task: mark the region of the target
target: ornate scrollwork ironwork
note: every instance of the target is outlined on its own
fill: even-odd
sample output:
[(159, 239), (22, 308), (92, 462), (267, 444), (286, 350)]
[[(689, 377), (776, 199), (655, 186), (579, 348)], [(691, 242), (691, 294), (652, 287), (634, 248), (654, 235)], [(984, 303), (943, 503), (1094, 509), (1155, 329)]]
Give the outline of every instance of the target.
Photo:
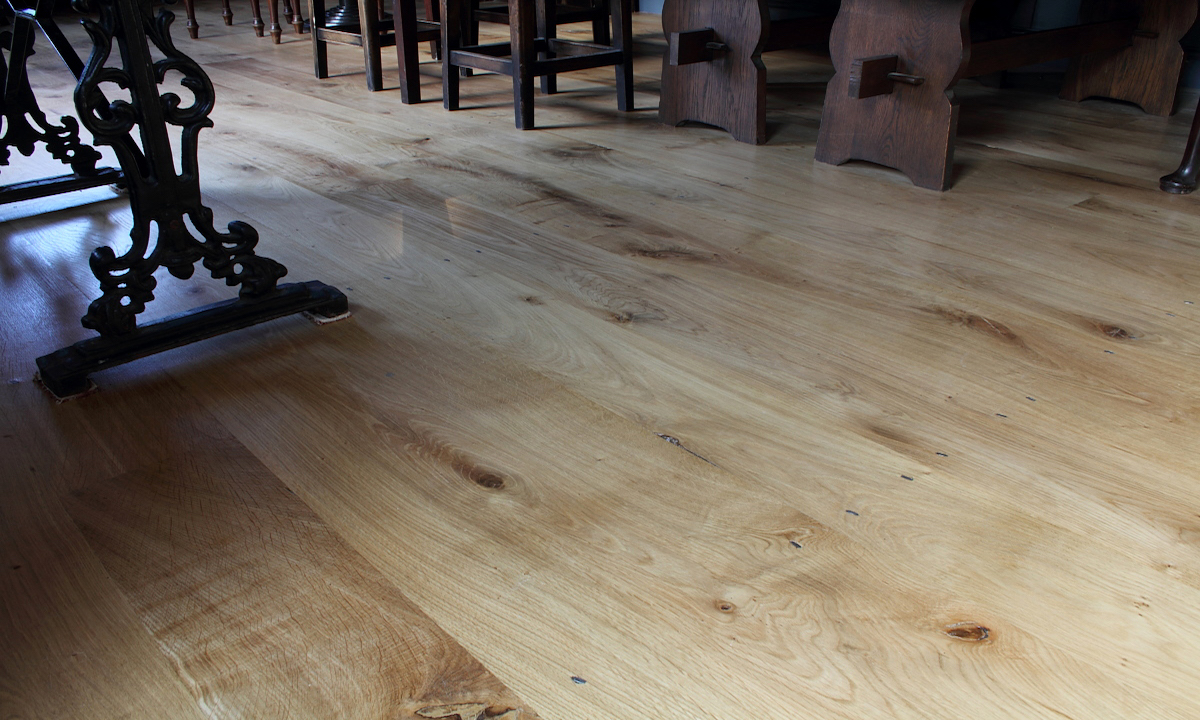
[(61, 126), (50, 122), (39, 106), (25, 70), (27, 59), (34, 54), (32, 21), (17, 14), (14, 18), (13, 28), (0, 32), (0, 50), (7, 51), (7, 61), (0, 51), (0, 113), (4, 120), (4, 131), (0, 139), (0, 166), (9, 165), (12, 147), (28, 158), (39, 143), (45, 146), (52, 157), (69, 166), (75, 175), (81, 177), (93, 177), (99, 174), (96, 164), (101, 158), (101, 154), (81, 140), (79, 123), (69, 115), (60, 118)]
[[(91, 269), (101, 284), (102, 296), (91, 303), (82, 324), (104, 335), (122, 336), (137, 329), (137, 316), (154, 297), (155, 271), (163, 266), (174, 276), (185, 280), (192, 275), (196, 261), (202, 261), (213, 277), (239, 287), (240, 298), (257, 298), (273, 292), (287, 268), (254, 252), (259, 236), (252, 226), (234, 220), (223, 234), (214, 228), (212, 211), (201, 203), (197, 155), (199, 130), (213, 126), (209, 116), (215, 99), (212, 83), (197, 63), (175, 48), (168, 31), (175, 15), (164, 9), (152, 17), (148, 0), (127, 2), (98, 2), (99, 20), (83, 20), (94, 47), (76, 88), (75, 99), (82, 123), (99, 144), (111, 146), (125, 171), (133, 212), (130, 249), (119, 255), (107, 246), (97, 249), (90, 258)], [(177, 94), (157, 90), (171, 72), (182, 74), (179, 84), (191, 91), (193, 101), (186, 106)], [(166, 125), (180, 127), (181, 170), (177, 173)], [(129, 100), (107, 100), (101, 88), (110, 83), (128, 92)], [(115, 41), (119, 48), (122, 66), (107, 66)], [(152, 43), (163, 57), (155, 62), (146, 41)], [(91, 3), (77, 2), (81, 10), (90, 10)], [(196, 238), (185, 221), (189, 221), (201, 238)], [(139, 131), (140, 146), (131, 133)], [(151, 250), (151, 230), (157, 233)]]
[[(91, 132), (97, 144), (112, 146), (121, 164), (124, 183), (128, 188), (133, 220), (131, 249), (119, 255), (110, 247), (100, 247), (89, 257), (92, 271), (99, 281), (103, 294), (90, 305), (82, 323), (100, 334), (38, 358), (39, 379), (54, 395), (65, 397), (84, 392), (91, 372), (227, 332), (303, 311), (333, 321), (349, 314), (347, 297), (335, 288), (318, 281), (277, 285), (287, 271), (281, 264), (255, 253), (259, 233), (245, 222), (231, 221), (225, 234), (214, 229), (212, 210), (202, 204), (198, 175), (197, 144), (199, 130), (212, 126), (213, 86), (200, 67), (174, 47), (168, 32), (174, 16), (165, 10), (152, 17), (150, 0), (95, 0), (99, 20), (83, 21), (94, 47), (86, 65), (75, 55), (50, 17), (38, 19), (38, 8), (52, 0), (32, 0), (39, 7), (31, 14), (78, 78), (75, 101), (81, 124)], [(179, 279), (190, 279), (199, 260), (215, 279), (240, 287), (238, 298), (207, 305), (139, 327), (136, 319), (154, 297), (156, 269), (163, 268)], [(193, 94), (188, 106), (174, 93), (158, 93), (169, 72), (181, 74), (180, 84)], [(180, 171), (176, 169), (167, 125), (180, 128)], [(123, 89), (130, 99), (109, 101), (101, 89), (107, 84)], [(121, 66), (107, 64), (114, 48), (119, 52)], [(163, 58), (155, 60), (149, 45), (153, 43)]]

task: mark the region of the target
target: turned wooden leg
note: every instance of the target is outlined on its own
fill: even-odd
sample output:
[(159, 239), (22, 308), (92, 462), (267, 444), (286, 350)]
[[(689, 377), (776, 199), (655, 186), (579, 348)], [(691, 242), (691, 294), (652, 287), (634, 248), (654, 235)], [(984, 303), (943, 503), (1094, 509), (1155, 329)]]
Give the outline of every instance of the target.
[(232, 26), (233, 22), (233, 14), (230, 5), (230, 0), (221, 0), (222, 7), (222, 11), (221, 15), (226, 26)]
[(198, 31), (199, 27), (195, 13), (194, 0), (184, 0), (186, 20), (186, 25), (187, 31), (191, 39), (198, 39)]
[(379, 91), (383, 89), (382, 72), (382, 56), (379, 32), (380, 23), (379, 14), (379, 0), (358, 0), (360, 29), (364, 56), (367, 90), (372, 91)]
[(1191, 129), (1181, 163), (1177, 170), (1172, 173), (1161, 178), (1159, 187), (1164, 191), (1176, 194), (1185, 194), (1194, 191), (1197, 185), (1197, 178), (1200, 173), (1200, 126), (1200, 107), (1198, 107), (1192, 123)]
[(665, 0), (662, 21), (669, 48), (663, 62), (659, 119), (663, 124), (678, 125), (688, 121), (702, 122), (725, 129), (739, 141), (760, 144), (766, 142), (766, 70), (761, 60), (761, 49), (766, 40), (770, 21), (766, 0), (725, 0), (718, 2), (703, 0)]
[[(1135, 103), (1149, 114), (1167, 116), (1173, 112), (1178, 81), (1184, 55), (1180, 42), (1197, 18), (1198, 2), (1185, 0), (1132, 0), (1139, 11), (1138, 31), (1131, 46), (1120, 50), (1092, 54), (1075, 59), (1070, 66), (1061, 94), (1064, 99), (1078, 101), (1093, 96), (1112, 98)], [(1080, 14), (1084, 20), (1103, 20), (1113, 16), (1113, 0), (1086, 0)]]
[(260, 0), (251, 0), (252, 20), (252, 26), (257, 37), (264, 37), (264, 28), (265, 26), (261, 14)]
[(536, 56), (535, 38), (537, 30), (537, 14), (534, 4), (537, 0), (509, 0), (509, 16), (514, 99), (514, 108), (516, 127), (523, 130), (534, 129), (534, 82), (533, 67)]
[[(592, 22), (592, 27), (593, 43), (601, 45), (610, 45), (612, 42), (609, 23), (609, 16), (611, 9), (608, 4), (611, 0), (592, 0), (593, 6), (596, 10)], [(631, 12), (635, 9), (631, 5)]]
[(292, 7), (292, 13), (287, 20), (293, 25), (296, 34), (303, 34), (304, 30), (304, 20), (299, 0), (290, 0)]
[(843, 0), (830, 40), (831, 57), (836, 71), (827, 88), (815, 158), (823, 163), (840, 164), (853, 159), (864, 160), (900, 169), (918, 186), (939, 190), (949, 187), (959, 108), (951, 90), (969, 60), (967, 19), (974, 0)]
[(269, 30), (273, 43), (276, 44), (281, 44), (282, 29), (279, 20), (279, 0), (268, 0)]

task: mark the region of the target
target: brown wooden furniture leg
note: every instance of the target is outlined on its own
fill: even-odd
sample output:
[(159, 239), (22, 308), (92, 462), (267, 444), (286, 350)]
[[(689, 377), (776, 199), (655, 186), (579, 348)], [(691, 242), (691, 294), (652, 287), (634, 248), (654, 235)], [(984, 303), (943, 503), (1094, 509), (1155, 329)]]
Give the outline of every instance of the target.
[(632, 0), (610, 0), (610, 13), (613, 35), (611, 40), (612, 46), (621, 52), (623, 60), (615, 65), (616, 77), (615, 83), (618, 102), (618, 111), (631, 113), (634, 109), (633, 34), (632, 25)]
[[(1184, 54), (1179, 41), (1197, 19), (1198, 3), (1193, 0), (1132, 0), (1139, 10), (1138, 31), (1131, 46), (1120, 50), (1091, 54), (1075, 59), (1070, 66), (1061, 94), (1064, 99), (1078, 101), (1093, 96), (1112, 98), (1135, 103), (1148, 113), (1161, 116), (1170, 115), (1174, 109), (1175, 96)], [(1081, 13), (1084, 20), (1104, 19), (1113, 15), (1117, 6), (1115, 0), (1087, 0)]]
[[(536, 5), (537, 31), (536, 37), (550, 39), (556, 37), (557, 29), (557, 0), (537, 0)], [(548, 95), (557, 93), (557, 76), (551, 73), (541, 76), (541, 93)], [(538, 53), (538, 60), (545, 60), (554, 57), (554, 53), (548, 48)]]
[(949, 184), (959, 107), (951, 89), (965, 69), (969, 54), (968, 18), (974, 0), (843, 0), (829, 44), (836, 73), (827, 89), (815, 159), (837, 165), (856, 158), (900, 169), (918, 186), (943, 191)]
[(186, 20), (186, 25), (187, 31), (191, 39), (198, 39), (198, 31), (199, 27), (195, 13), (194, 0), (184, 0)]
[(669, 45), (663, 64), (659, 118), (662, 123), (676, 126), (688, 121), (701, 122), (723, 128), (739, 141), (760, 144), (766, 141), (765, 103), (766, 71), (761, 58), (770, 24), (767, 0), (665, 0), (661, 22)]
[(1200, 174), (1200, 125), (1200, 107), (1198, 107), (1191, 128), (1187, 143), (1180, 166), (1172, 173), (1160, 178), (1160, 188), (1164, 191), (1175, 194), (1184, 194), (1192, 192), (1196, 189), (1198, 174)]
[(230, 4), (230, 0), (221, 0), (222, 8), (222, 12), (221, 14), (225, 25), (232, 26), (233, 22), (233, 15)]
[(268, 0), (269, 30), (273, 43), (276, 44), (281, 44), (282, 29), (279, 20), (279, 0)]
[(304, 21), (301, 9), (300, 0), (284, 0), (285, 4), (285, 16), (287, 20), (294, 27), (296, 34), (303, 34), (304, 30)]
[[(437, 0), (423, 0), (423, 4), (425, 12), (425, 20), (431, 22), (440, 23), (440, 9)], [(441, 43), (440, 39), (430, 40), (430, 52), (433, 60), (441, 60)]]
[(264, 31), (265, 25), (261, 15), (260, 0), (251, 0), (252, 20), (252, 26), (257, 37), (264, 37)]
[(366, 83), (368, 91), (379, 91), (383, 89), (382, 66), (382, 58), (379, 29), (380, 25), (380, 9), (379, 0), (358, 0), (360, 29), (366, 74)]
[(515, 122), (518, 129), (526, 130), (534, 128), (534, 62), (537, 56), (535, 45), (537, 21), (537, 13), (534, 3), (540, 0), (509, 0), (509, 17)]

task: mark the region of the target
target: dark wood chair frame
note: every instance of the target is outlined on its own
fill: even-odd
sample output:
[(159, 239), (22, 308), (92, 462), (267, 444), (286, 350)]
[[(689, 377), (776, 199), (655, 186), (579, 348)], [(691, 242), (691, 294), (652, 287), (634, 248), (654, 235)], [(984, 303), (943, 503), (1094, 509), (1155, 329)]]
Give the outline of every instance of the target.
[(460, 68), (479, 69), (510, 76), (513, 82), (515, 122), (519, 129), (532, 129), (534, 125), (534, 78), (543, 77), (542, 89), (546, 94), (557, 92), (556, 75), (565, 72), (609, 66), (615, 67), (618, 107), (621, 112), (633, 110), (632, 0), (611, 0), (612, 39), (610, 44), (588, 43), (556, 38), (557, 4), (543, 0), (508, 0), (509, 42), (482, 44), (464, 43), (470, 18), (470, 0), (440, 0), (442, 17), (443, 83), (443, 103), (447, 110), (458, 110), (460, 103)]

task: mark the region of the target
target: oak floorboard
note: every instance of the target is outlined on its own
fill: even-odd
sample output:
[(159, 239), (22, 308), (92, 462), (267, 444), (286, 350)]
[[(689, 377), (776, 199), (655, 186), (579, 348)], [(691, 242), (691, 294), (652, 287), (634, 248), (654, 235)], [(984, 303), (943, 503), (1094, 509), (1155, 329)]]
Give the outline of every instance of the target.
[[(486, 717), (535, 708), (542, 718), (1196, 718), (1200, 643), (1190, 632), (1200, 606), (1200, 506), (1194, 493), (1200, 312), (1197, 200), (1160, 194), (1154, 180), (1176, 164), (1190, 117), (1148, 118), (1123, 107), (964, 84), (958, 182), (945, 195), (917, 189), (893, 171), (856, 163), (840, 169), (811, 162), (827, 67), (798, 52), (771, 55), (770, 143), (746, 146), (709, 127), (664, 128), (653, 117), (663, 44), (653, 17), (637, 17), (637, 113), (617, 114), (607, 70), (563, 77), (563, 95), (538, 99), (539, 130), (514, 132), (507, 78), (471, 77), (463, 111), (400, 104), (396, 92), (365, 93), (358, 51), (342, 48), (329, 81), (312, 79), (309, 39), (257, 40), (245, 21), (222, 27), (215, 2), (201, 1), (202, 40), (178, 43), (207, 67), (218, 90), (215, 127), (201, 134), (201, 174), (218, 223), (248, 220), (293, 280), (321, 279), (347, 291), (354, 316), (320, 329), (296, 316), (98, 373), (99, 394), (54, 406), (29, 381), (34, 356), (83, 335), (77, 319), (96, 290), (84, 263), (90, 243), (119, 241), (129, 222), (115, 199), (35, 217), (23, 208), (0, 209), (0, 293), (15, 322), (0, 323), (3, 374), (3, 553), (33, 573), (10, 571), (0, 641), (21, 649), (18, 661), (0, 660), (1, 709), (50, 716), (241, 716)], [(162, 280), (150, 316), (229, 296), (217, 282)], [(59, 76), (39, 53), (34, 77), (43, 84)], [(70, 663), (59, 649), (83, 645), (91, 661)], [(46, 104), (69, 107), (70, 87), (56, 86)], [(436, 64), (422, 71), (436, 98)]]

